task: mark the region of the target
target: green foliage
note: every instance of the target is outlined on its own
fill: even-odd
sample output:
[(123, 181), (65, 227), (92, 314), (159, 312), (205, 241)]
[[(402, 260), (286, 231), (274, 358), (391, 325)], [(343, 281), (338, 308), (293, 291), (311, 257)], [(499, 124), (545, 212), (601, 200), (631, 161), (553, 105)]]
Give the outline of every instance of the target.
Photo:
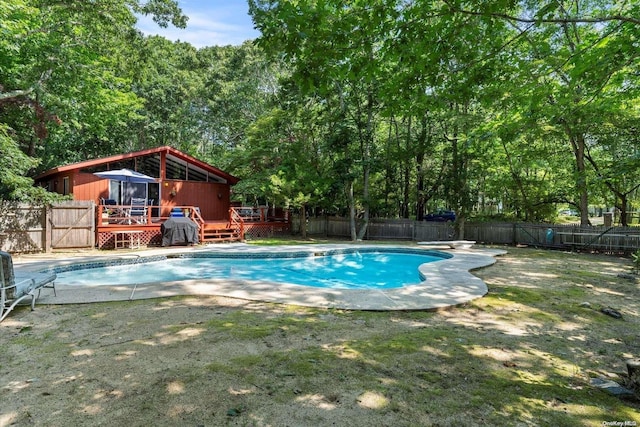
[(0, 3), (0, 118), (3, 153), (17, 153), (2, 164), (2, 197), (14, 199), (33, 198), (29, 177), (46, 168), (99, 156), (168, 144), (231, 172), (243, 180), (234, 190), (235, 199), (249, 203), (273, 203), (316, 208), (367, 220), (368, 216), (419, 218), (428, 210), (444, 206), (456, 210), (459, 218), (478, 216), (537, 221), (553, 219), (558, 204), (582, 207), (589, 201), (625, 210), (638, 207), (639, 160), (637, 130), (639, 95), (638, 2), (579, 1), (571, 3), (491, 0), (485, 2), (311, 1), (250, 0), (250, 12), (262, 36), (255, 43), (202, 49), (157, 37), (143, 37), (135, 28), (135, 13), (151, 14), (161, 26), (185, 27), (187, 19), (173, 0), (113, 0), (98, 2), (50, 2), (16, 0)]
[[(631, 48), (632, 40), (637, 40), (637, 23), (630, 18), (638, 5), (611, 6), (608, 2), (584, 1), (571, 8), (534, 3), (493, 1), (472, 4), (377, 1), (364, 6), (357, 2), (277, 2), (251, 0), (251, 14), (262, 34), (257, 42), (275, 57), (282, 58), (292, 66), (294, 79), (305, 95), (325, 97), (328, 109), (345, 111), (360, 149), (349, 152), (348, 145), (336, 146), (341, 168), (348, 175), (355, 171), (362, 173), (362, 181), (354, 183), (363, 206), (370, 205), (386, 216), (409, 216), (409, 206), (415, 203), (418, 217), (426, 206), (451, 206), (463, 217), (472, 211), (493, 212), (535, 222), (553, 218), (558, 202), (580, 206), (585, 221), (589, 198), (601, 202), (616, 200), (616, 205), (626, 206), (634, 189), (635, 156), (625, 143), (633, 139), (610, 139), (605, 132), (611, 117), (637, 116), (637, 109), (629, 108), (639, 98), (633, 74), (638, 64), (637, 49)], [(393, 117), (386, 136), (381, 130), (379, 114)], [(627, 180), (618, 170), (628, 164), (631, 176)], [(621, 134), (634, 128), (628, 123), (618, 128)], [(374, 183), (372, 196), (367, 193), (368, 178)], [(419, 119), (423, 124), (421, 132), (414, 123)], [(618, 173), (608, 167), (616, 164)]]
[(33, 185), (33, 181), (23, 175), (38, 163), (37, 161), (28, 157), (17, 147), (12, 139), (8, 135), (6, 126), (0, 126), (0, 150), (3, 154), (0, 158), (0, 198), (6, 200), (12, 200), (21, 199), (23, 190), (29, 188)]
[(9, 134), (6, 126), (0, 124), (0, 160), (0, 200), (19, 201), (37, 203), (41, 203), (58, 199), (58, 197), (48, 192), (42, 188), (33, 186), (33, 179), (26, 176), (28, 172), (37, 165), (38, 160), (27, 156), (19, 149)]
[(142, 2), (135, 0), (115, 0), (100, 2), (57, 2), (17, 1), (0, 5), (0, 17), (4, 25), (0, 37), (0, 120), (12, 129), (12, 137), (28, 156), (41, 158), (40, 167), (48, 167), (120, 151), (131, 139), (130, 126), (139, 120), (140, 100), (132, 90), (131, 73), (137, 52), (136, 45), (142, 37), (134, 28), (136, 19), (133, 12), (155, 15), (161, 22), (170, 22), (184, 26), (185, 21), (174, 0), (157, 0)]
[(165, 28), (168, 27), (169, 23), (178, 28), (186, 28), (188, 19), (182, 12), (178, 5), (177, 1), (171, 0), (147, 0), (143, 2), (135, 0), (129, 0), (128, 2), (136, 12), (146, 15), (152, 15), (152, 19), (161, 27)]

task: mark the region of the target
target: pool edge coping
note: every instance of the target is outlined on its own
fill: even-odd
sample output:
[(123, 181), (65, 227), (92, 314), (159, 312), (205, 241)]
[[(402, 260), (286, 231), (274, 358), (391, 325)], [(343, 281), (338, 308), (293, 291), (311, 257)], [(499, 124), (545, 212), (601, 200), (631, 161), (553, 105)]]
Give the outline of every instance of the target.
[[(378, 311), (411, 310), (437, 310), (463, 304), (483, 296), (489, 291), (486, 284), (471, 271), (494, 264), (497, 256), (505, 254), (504, 250), (481, 248), (465, 249), (442, 250), (454, 257), (422, 265), (419, 272), (427, 279), (428, 287), (422, 284), (393, 289), (371, 290), (329, 289), (264, 281), (248, 281), (221, 279), (191, 280), (132, 285), (105, 286), (81, 288), (74, 286), (56, 285), (57, 297), (51, 292), (42, 293), (37, 304), (62, 304), (125, 301), (188, 295), (217, 296), (317, 308)], [(201, 252), (243, 252), (257, 254), (278, 251), (296, 251), (315, 252), (339, 249), (370, 248), (396, 248), (418, 250), (427, 252), (434, 250), (416, 245), (338, 244), (259, 246), (239, 243), (199, 247), (153, 249), (119, 254), (110, 253), (83, 257), (71, 257), (46, 261), (47, 269), (106, 259), (128, 259), (159, 255), (173, 256), (186, 253)], [(13, 263), (16, 270), (42, 271), (42, 262), (18, 262)]]

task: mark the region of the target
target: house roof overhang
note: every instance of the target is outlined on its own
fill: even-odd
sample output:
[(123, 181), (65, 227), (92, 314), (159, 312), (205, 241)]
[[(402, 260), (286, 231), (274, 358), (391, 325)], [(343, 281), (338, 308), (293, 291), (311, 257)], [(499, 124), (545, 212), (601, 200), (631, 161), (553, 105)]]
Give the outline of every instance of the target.
[(218, 176), (231, 185), (235, 185), (240, 179), (219, 169), (207, 163), (197, 159), (183, 152), (168, 146), (159, 147), (123, 154), (116, 155), (65, 165), (50, 169), (37, 176), (34, 180), (39, 181), (46, 179), (47, 177), (61, 173), (97, 166), (104, 164), (163, 152), (178, 159), (196, 166), (201, 169)]

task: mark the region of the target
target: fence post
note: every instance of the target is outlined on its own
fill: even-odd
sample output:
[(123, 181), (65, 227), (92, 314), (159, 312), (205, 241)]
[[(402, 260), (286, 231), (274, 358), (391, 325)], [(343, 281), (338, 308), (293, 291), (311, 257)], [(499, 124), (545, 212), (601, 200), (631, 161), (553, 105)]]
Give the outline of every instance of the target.
[(43, 248), (46, 253), (50, 253), (52, 250), (52, 204), (48, 203), (43, 206), (44, 211), (44, 215), (43, 215), (45, 223), (43, 227), (45, 230), (44, 237)]

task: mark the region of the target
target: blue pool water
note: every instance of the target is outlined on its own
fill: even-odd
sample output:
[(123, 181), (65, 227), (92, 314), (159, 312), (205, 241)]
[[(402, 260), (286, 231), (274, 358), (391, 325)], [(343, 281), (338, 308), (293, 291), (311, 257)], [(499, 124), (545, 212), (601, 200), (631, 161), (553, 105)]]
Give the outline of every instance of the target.
[(108, 266), (87, 266), (88, 268), (57, 272), (57, 284), (64, 285), (87, 286), (135, 284), (200, 279), (220, 279), (261, 280), (317, 287), (345, 289), (376, 289), (395, 288), (421, 283), (418, 267), (423, 264), (448, 258), (447, 254), (432, 251), (400, 252), (375, 251), (371, 252), (355, 251), (346, 253), (324, 254), (307, 254), (292, 256), (262, 256), (253, 254), (249, 257), (219, 257), (213, 254), (195, 257), (171, 258), (133, 264), (123, 264)]

